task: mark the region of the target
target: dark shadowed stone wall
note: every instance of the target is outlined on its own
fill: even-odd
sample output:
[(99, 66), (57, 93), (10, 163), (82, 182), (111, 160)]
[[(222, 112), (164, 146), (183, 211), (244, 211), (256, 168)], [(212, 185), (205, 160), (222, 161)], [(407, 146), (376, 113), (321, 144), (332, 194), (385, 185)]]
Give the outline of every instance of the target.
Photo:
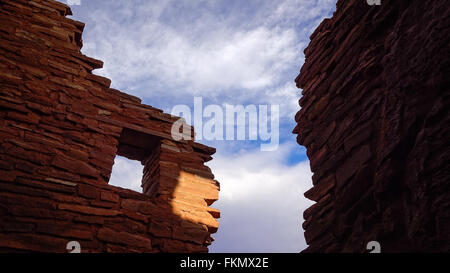
[(300, 102), (301, 109), (295, 117), (297, 125), (293, 132), (297, 135), (298, 143), (306, 147), (313, 174), (313, 188), (305, 193), (306, 197), (317, 202), (304, 212), (305, 239), (309, 246), (305, 252), (365, 252), (367, 243), (373, 240), (380, 242), (382, 252), (414, 251), (425, 252), (450, 251), (450, 202), (449, 198), (450, 160), (449, 70), (450, 66), (450, 6), (447, 0), (382, 0), (379, 6), (371, 6), (361, 0), (339, 1), (334, 15), (321, 23), (311, 36), (311, 42), (305, 50), (306, 60), (296, 80), (297, 86), (303, 90)]

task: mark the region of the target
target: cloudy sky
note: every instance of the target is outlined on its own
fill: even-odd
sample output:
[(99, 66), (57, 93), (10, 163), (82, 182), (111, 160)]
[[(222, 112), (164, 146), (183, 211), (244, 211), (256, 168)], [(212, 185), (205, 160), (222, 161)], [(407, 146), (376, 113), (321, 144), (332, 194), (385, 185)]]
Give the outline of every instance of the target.
[[(72, 5), (73, 18), (86, 23), (83, 37), (84, 45), (82, 52), (87, 55), (104, 61), (104, 68), (93, 72), (111, 79), (113, 88), (141, 97), (144, 103), (160, 108), (170, 113), (175, 105), (184, 104), (192, 108), (195, 97), (201, 97), (204, 105), (279, 105), (279, 147), (274, 151), (260, 151), (261, 140), (229, 141), (217, 140), (200, 142), (218, 148), (213, 161), (208, 163), (221, 185), (220, 199), (212, 206), (221, 210), (220, 228), (210, 249), (211, 252), (298, 252), (306, 247), (301, 227), (303, 210), (313, 203), (303, 198), (303, 193), (311, 187), (311, 174), (304, 148), (296, 144), (295, 137), (291, 132), (295, 124), (294, 118), (301, 92), (296, 89), (294, 80), (304, 60), (303, 50), (309, 42), (309, 36), (318, 24), (335, 10), (335, 0), (286, 0), (282, 1), (260, 0), (166, 0), (162, 1), (136, 0), (81, 0), (81, 5)], [(111, 183), (140, 191), (142, 168), (139, 163), (116, 157)]]

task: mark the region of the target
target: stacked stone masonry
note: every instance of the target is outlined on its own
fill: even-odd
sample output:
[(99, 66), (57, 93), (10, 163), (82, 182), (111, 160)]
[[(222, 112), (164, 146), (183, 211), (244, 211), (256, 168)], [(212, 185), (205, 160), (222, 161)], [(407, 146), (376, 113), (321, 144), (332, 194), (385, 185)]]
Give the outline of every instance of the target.
[(447, 0), (382, 0), (380, 5), (369, 5), (363, 0), (339, 0), (333, 18), (325, 19), (312, 34), (310, 44), (304, 51), (306, 59), (296, 80), (297, 87), (302, 88), (301, 109), (295, 117), (297, 124), (294, 130), (299, 144), (306, 146), (312, 172), (313, 188), (305, 193), (306, 197), (317, 202), (304, 212), (305, 239), (309, 246), (304, 252), (367, 252), (366, 248), (368, 241), (379, 241), (382, 252), (397, 252), (401, 251), (430, 252), (450, 251), (450, 200), (449, 196), (450, 168), (450, 117), (449, 113), (450, 83), (450, 6)]
[[(67, 252), (66, 246), (69, 241), (79, 241), (82, 252), (205, 252), (212, 239), (210, 235), (218, 230), (219, 211), (209, 206), (218, 199), (219, 184), (205, 163), (211, 159), (215, 149), (190, 141), (175, 141), (171, 136), (171, 126), (178, 118), (141, 103), (140, 99), (110, 88), (110, 79), (92, 74), (93, 69), (102, 68), (102, 62), (83, 55), (80, 51), (84, 24), (66, 17), (72, 13), (67, 5), (51, 0), (1, 0), (0, 5), (0, 251), (35, 252)], [(143, 193), (108, 185), (116, 154), (140, 161), (145, 167), (142, 181)]]

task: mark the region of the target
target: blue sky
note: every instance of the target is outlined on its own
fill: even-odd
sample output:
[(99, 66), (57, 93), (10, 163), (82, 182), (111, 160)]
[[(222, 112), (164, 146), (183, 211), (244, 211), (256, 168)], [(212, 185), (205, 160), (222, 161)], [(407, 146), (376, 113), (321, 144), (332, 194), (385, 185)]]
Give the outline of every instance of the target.
[[(303, 210), (313, 203), (303, 198), (303, 193), (311, 187), (311, 174), (304, 148), (296, 144), (295, 137), (291, 132), (295, 125), (294, 116), (297, 111), (301, 90), (296, 89), (294, 81), (304, 60), (303, 50), (309, 42), (309, 36), (323, 19), (330, 16), (335, 9), (335, 0), (286, 0), (282, 1), (242, 0), (166, 0), (162, 1), (132, 0), (107, 1), (103, 0), (81, 0), (81, 5), (73, 5), (74, 19), (87, 23), (83, 35), (84, 46), (82, 52), (87, 55), (104, 61), (104, 68), (93, 72), (112, 79), (112, 87), (140, 97), (144, 103), (160, 108), (170, 113), (173, 107), (178, 104), (193, 106), (194, 96), (202, 97), (204, 105), (215, 104), (247, 105), (251, 104), (280, 105), (280, 144), (277, 150), (270, 152), (260, 152), (260, 141), (200, 141), (217, 149), (214, 160), (208, 163), (221, 185), (220, 199), (212, 206), (221, 210), (222, 216), (218, 233), (214, 235), (215, 241), (210, 248), (210, 252), (297, 252), (306, 247), (301, 226)], [(138, 190), (142, 171), (140, 164), (117, 158), (110, 183)]]

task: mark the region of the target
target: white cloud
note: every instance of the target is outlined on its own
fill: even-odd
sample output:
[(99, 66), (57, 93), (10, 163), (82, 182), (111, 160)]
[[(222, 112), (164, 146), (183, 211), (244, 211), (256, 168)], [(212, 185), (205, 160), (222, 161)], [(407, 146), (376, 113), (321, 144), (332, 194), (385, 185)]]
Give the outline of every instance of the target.
[(272, 11), (271, 10), (267, 17), (269, 22), (274, 22), (285, 25), (290, 26), (294, 25), (300, 21), (305, 22), (316, 19), (322, 19), (323, 15), (330, 11), (330, 7), (335, 7), (336, 0), (285, 0), (283, 1), (279, 1)]
[(221, 215), (219, 231), (215, 236), (216, 242), (209, 248), (213, 252), (298, 252), (306, 246), (301, 225), (303, 221), (302, 212), (313, 203), (303, 197), (303, 193), (312, 187), (309, 161), (304, 161), (291, 166), (285, 163), (291, 149), (298, 148), (292, 144), (283, 144), (276, 152), (244, 151), (240, 154), (225, 154), (219, 153), (209, 165), (213, 170), (217, 180), (221, 183), (220, 199), (213, 206), (221, 209)]
[(292, 120), (296, 113), (300, 108), (298, 102), (301, 93), (299, 89), (295, 85), (294, 81), (288, 81), (284, 85), (280, 85), (274, 89), (265, 89), (263, 93), (262, 99), (260, 103), (270, 102), (271, 104), (275, 104), (280, 105), (280, 117), (284, 117), (288, 118)]
[[(202, 41), (188, 35), (190, 33), (182, 33), (158, 21), (142, 22), (137, 26), (123, 26), (104, 14), (99, 17), (105, 29), (99, 25), (95, 31), (107, 38), (100, 41), (85, 42), (85, 50), (86, 54), (95, 56), (105, 61), (104, 69), (98, 72), (113, 79), (113, 83), (120, 86), (127, 83), (149, 78), (174, 90), (181, 88), (192, 94), (201, 95), (216, 94), (224, 90), (234, 88), (238, 93), (243, 91), (238, 89), (253, 90), (270, 86), (278, 82), (285, 71), (296, 60), (298, 43), (295, 33), (292, 29), (283, 29), (263, 27), (259, 27), (248, 30), (228, 28), (220, 29), (219, 33), (213, 31), (204, 35)], [(141, 90), (141, 95), (145, 95), (150, 90)]]
[(104, 68), (94, 72), (112, 79), (112, 86), (135, 95), (155, 101), (164, 98), (169, 105), (176, 97), (178, 103), (191, 102), (193, 95), (206, 97), (216, 102), (231, 100), (236, 104), (252, 103), (279, 104), (282, 110), (281, 116), (286, 117), (295, 113), (293, 106), (297, 108), (298, 93), (293, 82), (302, 61), (301, 52), (308, 42), (307, 35), (334, 5), (333, 0), (297, 0), (246, 2), (245, 4), (220, 1), (115, 1), (106, 5), (98, 1), (92, 1), (81, 6), (87, 15), (79, 20), (86, 21), (83, 53), (104, 61)]

